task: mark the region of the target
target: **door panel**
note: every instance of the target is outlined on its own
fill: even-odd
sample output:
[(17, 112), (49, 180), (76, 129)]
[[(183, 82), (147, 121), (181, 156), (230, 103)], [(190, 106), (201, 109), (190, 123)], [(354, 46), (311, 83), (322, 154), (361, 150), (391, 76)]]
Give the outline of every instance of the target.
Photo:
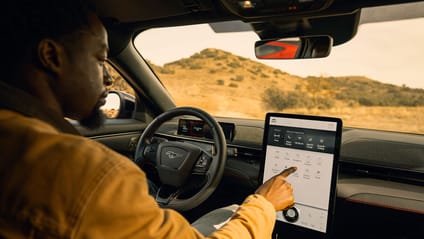
[(141, 134), (148, 124), (134, 119), (108, 119), (105, 123), (104, 127), (96, 130), (90, 130), (82, 127), (76, 122), (71, 120), (71, 122), (83, 136), (87, 137), (103, 144), (114, 150), (119, 153), (124, 155), (132, 159), (134, 154), (136, 145)]

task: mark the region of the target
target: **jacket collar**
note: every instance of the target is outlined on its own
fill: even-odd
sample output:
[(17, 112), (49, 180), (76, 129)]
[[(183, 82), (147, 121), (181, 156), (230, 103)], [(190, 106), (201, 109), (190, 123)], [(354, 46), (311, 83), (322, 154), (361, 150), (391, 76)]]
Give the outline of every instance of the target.
[(6, 109), (14, 111), (24, 115), (30, 117), (36, 118), (45, 122), (51, 125), (61, 132), (66, 133), (72, 134), (79, 135), (78, 131), (66, 120), (55, 112), (46, 107), (40, 100), (24, 91), (9, 85), (1, 81), (0, 82), (0, 109)]

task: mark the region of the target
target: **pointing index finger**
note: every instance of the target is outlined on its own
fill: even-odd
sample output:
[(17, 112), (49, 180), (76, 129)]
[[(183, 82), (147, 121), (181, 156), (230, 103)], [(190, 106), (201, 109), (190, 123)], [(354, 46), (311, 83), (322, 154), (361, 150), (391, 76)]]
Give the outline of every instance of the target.
[(291, 167), (289, 168), (288, 168), (282, 171), (279, 176), (282, 176), (286, 178), (287, 177), (291, 174), (295, 172), (297, 169), (297, 167)]

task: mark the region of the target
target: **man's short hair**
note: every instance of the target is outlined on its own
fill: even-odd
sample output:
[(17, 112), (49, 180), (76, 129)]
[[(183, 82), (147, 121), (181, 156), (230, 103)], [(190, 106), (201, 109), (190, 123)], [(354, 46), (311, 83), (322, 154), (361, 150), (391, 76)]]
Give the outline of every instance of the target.
[(82, 28), (88, 26), (88, 12), (94, 12), (93, 4), (88, 0), (7, 0), (7, 3), (2, 4), (2, 12), (0, 15), (0, 20), (2, 35), (0, 38), (2, 53), (6, 63), (1, 64), (2, 76), (14, 74), (7, 74), (7, 71), (17, 70), (22, 62), (31, 58), (35, 53), (36, 47), (40, 41), (45, 38), (49, 38), (57, 40)]

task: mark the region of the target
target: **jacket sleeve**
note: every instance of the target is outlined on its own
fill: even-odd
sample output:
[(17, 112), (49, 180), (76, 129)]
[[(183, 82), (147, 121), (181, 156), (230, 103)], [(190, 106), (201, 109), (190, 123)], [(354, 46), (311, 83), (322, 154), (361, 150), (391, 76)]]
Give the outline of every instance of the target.
[[(138, 167), (125, 158), (122, 163), (116, 165), (102, 176), (98, 184), (87, 198), (85, 207), (81, 214), (73, 234), (73, 238), (139, 238), (143, 239), (188, 238), (206, 238), (189, 224), (187, 220), (176, 211), (169, 209), (163, 209), (159, 207), (153, 197), (148, 194), (148, 189), (145, 175)], [(250, 195), (239, 208), (228, 223), (219, 230), (211, 234), (209, 238), (221, 239), (228, 238), (271, 238), (271, 234), (275, 220), (275, 211), (271, 203), (259, 195)]]

